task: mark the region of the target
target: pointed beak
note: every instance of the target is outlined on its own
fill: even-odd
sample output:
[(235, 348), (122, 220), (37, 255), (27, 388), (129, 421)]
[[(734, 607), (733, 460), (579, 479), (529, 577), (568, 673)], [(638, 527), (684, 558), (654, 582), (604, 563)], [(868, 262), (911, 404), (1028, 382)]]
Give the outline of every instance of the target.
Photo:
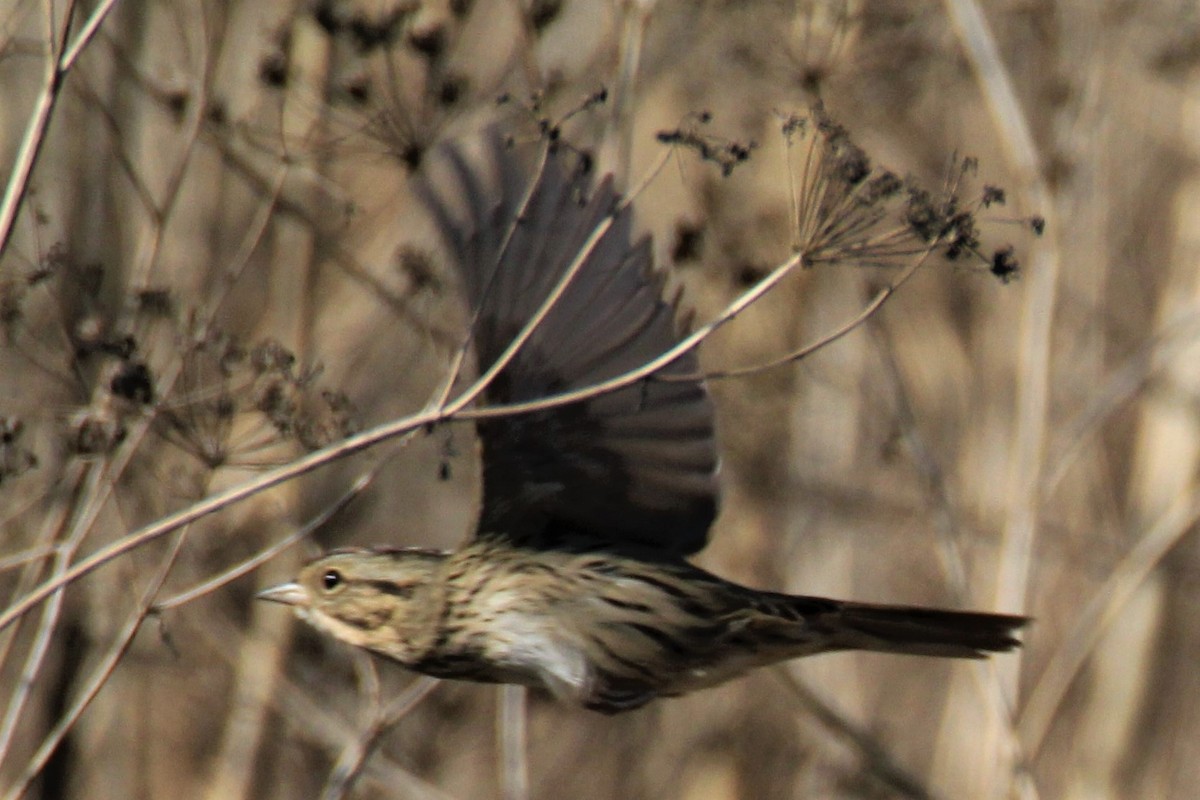
[(257, 599), (295, 606), (304, 606), (308, 604), (307, 593), (301, 585), (295, 582), (288, 582), (263, 590), (256, 595)]

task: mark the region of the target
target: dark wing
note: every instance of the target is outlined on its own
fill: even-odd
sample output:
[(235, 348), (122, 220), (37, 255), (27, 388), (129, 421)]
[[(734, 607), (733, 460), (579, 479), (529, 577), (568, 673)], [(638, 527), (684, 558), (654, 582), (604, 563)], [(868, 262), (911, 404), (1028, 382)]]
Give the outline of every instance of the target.
[[(481, 372), (497, 359), (544, 302), (600, 224), (611, 218), (612, 225), (587, 252), (583, 266), (545, 319), (486, 391), (488, 405), (533, 400), (596, 384), (632, 370), (670, 349), (678, 340), (672, 306), (661, 299), (662, 280), (654, 274), (649, 238), (631, 244), (632, 219), (607, 178), (596, 187), (561, 155), (549, 154), (542, 169), (530, 168), (494, 130), (487, 131), (482, 159), (470, 159), (458, 147), (443, 148), (438, 179), (425, 172), (418, 187), (457, 265), (474, 318), (473, 341)], [(480, 422), (485, 490), (480, 531), (550, 548), (589, 538), (602, 544), (646, 546), (681, 555), (702, 549), (716, 511), (716, 457), (711, 402), (702, 381), (663, 382), (652, 378), (618, 391), (559, 408)], [(691, 352), (660, 371), (658, 375), (696, 375), (700, 368)]]

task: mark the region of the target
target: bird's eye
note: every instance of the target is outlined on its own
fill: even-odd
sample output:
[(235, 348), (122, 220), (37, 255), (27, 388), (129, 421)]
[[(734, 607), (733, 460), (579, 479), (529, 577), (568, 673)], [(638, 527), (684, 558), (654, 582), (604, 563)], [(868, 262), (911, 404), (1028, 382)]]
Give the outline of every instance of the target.
[(342, 575), (337, 569), (329, 569), (322, 576), (322, 585), (327, 590), (333, 590), (342, 583)]

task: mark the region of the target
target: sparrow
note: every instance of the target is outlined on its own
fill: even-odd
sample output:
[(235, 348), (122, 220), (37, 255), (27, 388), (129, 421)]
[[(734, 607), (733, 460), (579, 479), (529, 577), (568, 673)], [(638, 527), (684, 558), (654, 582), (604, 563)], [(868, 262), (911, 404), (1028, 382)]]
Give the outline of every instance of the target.
[[(476, 533), (457, 551), (388, 546), (335, 550), (303, 566), (295, 580), (266, 590), (258, 597), (292, 606), (299, 617), (326, 634), (433, 677), (537, 687), (586, 708), (612, 714), (721, 683), (762, 665), (826, 652), (856, 650), (974, 660), (1018, 647), (1022, 616), (913, 606), (872, 604), (759, 590), (724, 580), (686, 561), (704, 547), (719, 506), (718, 461), (713, 408), (694, 349), (688, 350), (653, 374), (629, 386), (562, 405), (481, 420), (476, 426), (482, 453), (483, 499)], [(588, 159), (573, 159), (565, 148), (544, 147), (532, 166), (494, 126), (483, 134), (480, 157), (457, 145), (444, 146), (435, 162), (442, 170), (420, 174), (415, 185), (444, 242), (471, 310), (471, 341), (481, 371), (498, 361), (566, 275), (569, 283), (483, 393), (487, 406), (534, 401), (599, 384), (652, 361), (681, 341), (677, 300), (665, 301), (663, 275), (654, 269), (651, 240), (633, 237), (632, 207), (615, 191), (611, 177), (593, 182)]]

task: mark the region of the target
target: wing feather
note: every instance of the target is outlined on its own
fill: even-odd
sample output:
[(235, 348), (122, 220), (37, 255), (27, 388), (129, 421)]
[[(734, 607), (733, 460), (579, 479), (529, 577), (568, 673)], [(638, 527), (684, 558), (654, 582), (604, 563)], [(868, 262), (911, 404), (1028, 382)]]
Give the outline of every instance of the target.
[[(486, 132), (481, 157), (473, 160), (461, 146), (446, 146), (437, 160), (445, 165), (437, 176), (424, 173), (417, 187), (455, 262), (475, 321), (471, 339), (481, 368), (494, 363), (581, 255), (583, 266), (553, 308), (485, 393), (488, 404), (528, 401), (597, 384), (636, 368), (671, 348), (679, 340), (673, 306), (662, 300), (663, 279), (653, 271), (651, 241), (632, 242), (632, 214), (606, 178), (595, 186), (560, 154), (548, 153), (532, 169), (493, 127)], [(648, 547), (682, 556), (701, 549), (717, 510), (716, 457), (711, 400), (699, 379), (668, 381), (652, 379), (564, 407), (482, 422), (479, 429), (483, 450), (484, 495), (481, 531), (547, 547), (568, 546), (583, 538), (603, 545)], [(661, 370), (659, 375), (696, 376), (700, 367), (691, 352)], [(589, 239), (606, 221), (611, 227), (585, 251)]]

